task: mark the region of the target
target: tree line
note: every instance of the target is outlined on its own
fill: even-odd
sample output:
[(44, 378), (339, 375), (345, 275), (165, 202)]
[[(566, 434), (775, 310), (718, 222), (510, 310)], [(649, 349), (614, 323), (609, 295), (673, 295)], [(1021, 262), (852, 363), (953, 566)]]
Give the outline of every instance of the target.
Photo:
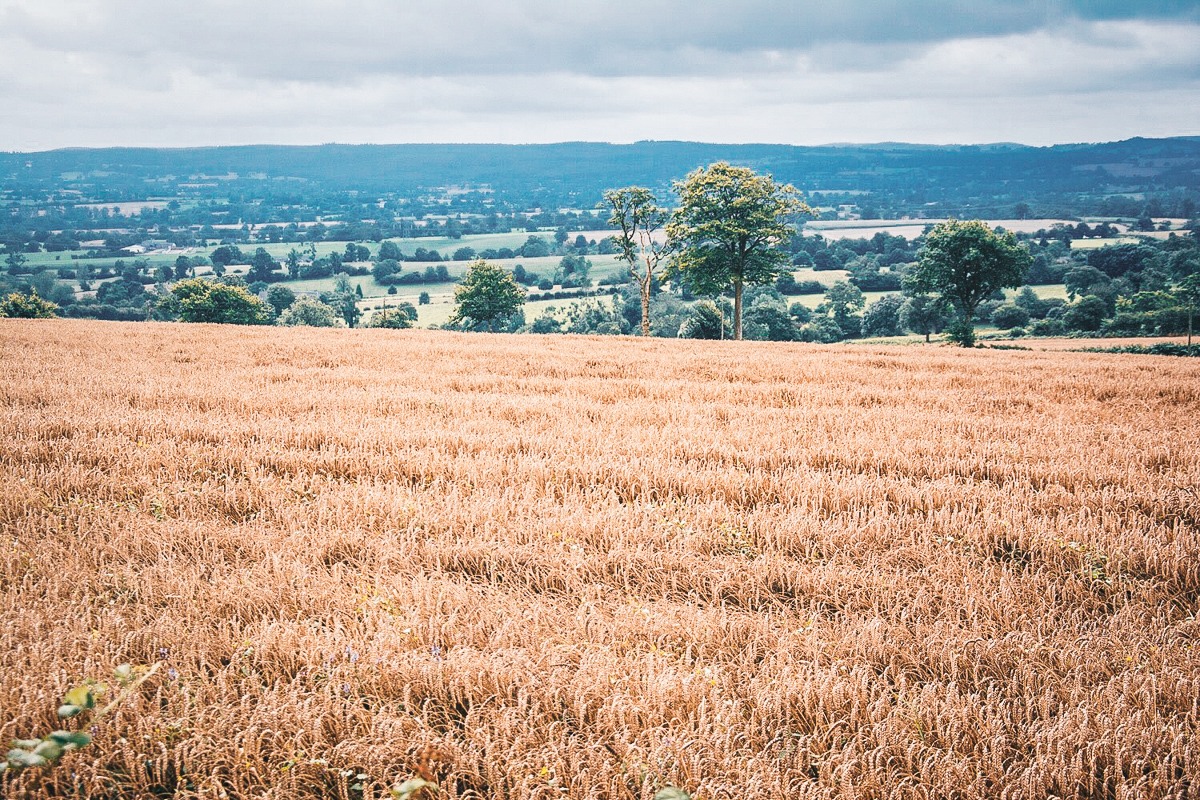
[[(598, 243), (557, 230), (552, 243), (532, 233), (521, 247), (502, 252), (459, 247), (450, 259), (473, 262), (458, 288), (450, 326), (465, 329), (631, 333), (726, 338), (828, 341), (909, 331), (930, 335), (944, 330), (952, 341), (973, 345), (975, 324), (988, 321), (1014, 334), (1111, 333), (1175, 333), (1191, 326), (1195, 302), (1190, 286), (1200, 266), (1195, 236), (1172, 236), (1162, 243), (1116, 244), (1082, 253), (1069, 249), (1072, 238), (1116, 235), (1110, 225), (1059, 226), (1020, 238), (977, 221), (950, 221), (931, 227), (915, 242), (881, 233), (867, 240), (833, 242), (797, 233), (797, 223), (812, 211), (793, 187), (746, 168), (719, 162), (694, 171), (673, 186), (677, 207), (668, 210), (649, 188), (633, 186), (605, 191), (602, 204), (615, 235)], [(300, 324), (359, 324), (361, 290), (349, 277), (370, 275), (393, 294), (397, 285), (454, 281), (443, 263), (405, 272), (402, 263), (411, 260), (440, 262), (442, 255), (419, 248), (411, 257), (389, 239), (375, 251), (357, 242), (318, 258), (314, 246), (291, 250), (282, 263), (260, 247), (251, 256), (232, 244), (216, 248), (209, 256), (183, 256), (152, 271), (140, 261), (94, 271), (75, 270), (82, 287), (93, 278), (118, 277), (101, 284), (94, 300), (75, 304), (73, 294), (40, 273), (24, 285), (27, 311), (34, 291), (40, 301), (65, 306), (65, 314), (122, 317), (123, 309), (141, 308), (143, 316), (201, 321)], [(626, 282), (613, 282), (611, 307), (580, 303), (527, 323), (520, 311), (529, 287), (590, 289), (586, 252), (615, 251), (627, 269)], [(501, 281), (490, 269), (489, 258), (544, 256), (564, 252), (555, 274), (542, 276), (518, 266)], [(335, 289), (307, 299), (287, 316), (296, 295), (276, 282), (336, 276)], [(793, 269), (846, 269), (847, 279), (827, 287), (815, 281), (795, 281)], [(1040, 299), (1027, 284), (1063, 283), (1068, 300)], [(196, 266), (209, 265), (220, 289), (196, 285)], [(5, 257), (10, 278), (23, 274), (23, 255), (12, 251)], [(402, 327), (415, 321), (414, 313), (382, 313), (390, 326)], [(825, 295), (816, 309), (786, 299), (806, 292)], [(223, 275), (227, 265), (249, 263), (246, 280)], [(173, 282), (166, 297), (148, 293), (148, 285)], [(863, 292), (892, 291), (867, 307)], [(239, 308), (233, 297), (258, 299), (262, 306)], [(1015, 299), (1007, 302), (1002, 290), (1024, 286)], [(498, 301), (479, 301), (490, 291)]]
[[(648, 188), (635, 186), (604, 192), (615, 241), (640, 305), (638, 325), (643, 336), (653, 334), (652, 300), (666, 283), (675, 283), (683, 293), (707, 298), (693, 305), (684, 319), (667, 323), (682, 336), (743, 339), (746, 289), (757, 289), (749, 313), (756, 339), (831, 341), (863, 335), (893, 335), (904, 329), (929, 336), (944, 329), (949, 340), (968, 347), (976, 343), (975, 325), (988, 321), (1018, 337), (1026, 332), (1055, 335), (1071, 332), (1179, 333), (1186, 325), (1190, 344), (1200, 260), (1195, 237), (1170, 236), (1160, 250), (1147, 245), (1116, 245), (1093, 250), (1083, 262), (1064, 254), (1073, 235), (1113, 236), (1108, 227), (1046, 230), (1020, 241), (1012, 232), (992, 229), (981, 220), (948, 220), (927, 230), (911, 263), (903, 246), (890, 247), (886, 233), (874, 237), (879, 253), (861, 251), (849, 268), (849, 279), (829, 287), (815, 312), (798, 303), (786, 308), (783, 297), (799, 288), (790, 270), (795, 266), (832, 267), (829, 250), (812, 249), (793, 227), (798, 216), (810, 210), (793, 187), (747, 169), (720, 162), (695, 171), (674, 186), (679, 206), (669, 212)], [(573, 307), (566, 322), (545, 313), (526, 328), (535, 332), (627, 332), (620, 322), (629, 320), (628, 305), (618, 292), (611, 311)], [(486, 320), (468, 315), (455, 319), (489, 329), (520, 329), (510, 318), (521, 304), (518, 296), (508, 292), (508, 305), (497, 306)], [(1064, 283), (1070, 302), (1040, 298), (1026, 283)], [(866, 307), (863, 289), (902, 289)], [(1014, 300), (1007, 303), (1003, 290), (1025, 286)], [(720, 304), (727, 297), (732, 301), (727, 315)]]

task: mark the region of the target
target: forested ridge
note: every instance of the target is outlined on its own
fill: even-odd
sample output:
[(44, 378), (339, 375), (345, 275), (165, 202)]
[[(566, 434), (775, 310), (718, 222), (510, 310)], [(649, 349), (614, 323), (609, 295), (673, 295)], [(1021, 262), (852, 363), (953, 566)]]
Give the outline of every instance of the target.
[(807, 192), (870, 192), (881, 214), (911, 213), (925, 206), (938, 213), (972, 210), (983, 214), (1018, 201), (1035, 203), (1046, 213), (1121, 213), (1113, 204), (1132, 195), (1159, 195), (1162, 202), (1200, 189), (1200, 136), (1037, 147), (1014, 144), (955, 146), (900, 144), (802, 146), (654, 141), (620, 144), (578, 142), (528, 145), (438, 144), (274, 146), (66, 149), (34, 153), (0, 153), (0, 180), (6, 192), (68, 191), (101, 201), (138, 199), (149, 196), (287, 195), (350, 191), (406, 193), (443, 186), (486, 186), (511, 203), (533, 200), (566, 205), (588, 204), (606, 187), (635, 183), (664, 188), (698, 165), (723, 160), (766, 172)]

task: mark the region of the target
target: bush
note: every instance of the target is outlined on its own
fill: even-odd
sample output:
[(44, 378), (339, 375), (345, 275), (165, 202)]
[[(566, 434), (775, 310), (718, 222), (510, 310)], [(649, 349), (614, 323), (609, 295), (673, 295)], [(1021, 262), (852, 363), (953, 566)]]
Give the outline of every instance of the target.
[(71, 318), (96, 319), (111, 321), (145, 321), (148, 317), (146, 306), (116, 306), (109, 304), (89, 302), (75, 304), (64, 310), (64, 315)]
[(791, 272), (783, 272), (776, 280), (774, 286), (777, 291), (786, 296), (820, 294), (824, 293), (825, 289), (824, 285), (817, 281), (813, 280), (796, 281)]
[(813, 311), (807, 306), (798, 302), (791, 304), (788, 308), (789, 315), (799, 324), (804, 324), (810, 321), (813, 315)]
[(371, 270), (373, 276), (378, 283), (383, 284), (388, 284), (393, 282), (395, 277), (402, 271), (399, 262), (394, 259), (385, 259), (375, 263)]
[(404, 329), (412, 328), (417, 313), (414, 307), (409, 303), (403, 303), (396, 307), (382, 309), (374, 313), (368, 323), (368, 327), (377, 328)]
[(337, 310), (310, 297), (300, 297), (279, 316), (278, 324), (284, 326), (339, 327), (344, 324), (342, 319)]
[(1106, 321), (1102, 328), (1105, 334), (1128, 335), (1167, 335), (1183, 333), (1187, 330), (1188, 318), (1187, 309), (1178, 307), (1139, 312), (1121, 310), (1110, 320)]
[(831, 343), (841, 341), (846, 338), (846, 334), (834, 319), (824, 313), (813, 316), (810, 322), (801, 327), (799, 333), (801, 341), (825, 343)]
[(1100, 329), (1106, 316), (1107, 306), (1103, 299), (1095, 295), (1088, 295), (1081, 298), (1067, 307), (1063, 314), (1062, 323), (1067, 329), (1085, 332), (1094, 332)]
[(5, 300), (0, 303), (0, 317), (21, 318), (54, 318), (59, 307), (54, 303), (40, 298), (36, 289), (30, 289), (28, 296), (16, 292), (9, 294)]
[(895, 336), (901, 334), (900, 313), (906, 299), (900, 294), (887, 294), (867, 306), (863, 314), (861, 326), (863, 335), (868, 336)]
[(682, 325), (678, 335), (683, 338), (702, 339), (721, 339), (725, 334), (725, 325), (722, 312), (712, 301), (702, 301), (697, 303), (692, 307), (691, 312)]
[(991, 320), (998, 328), (1007, 329), (1028, 325), (1030, 321), (1030, 314), (1026, 309), (1014, 304), (1006, 303), (999, 306), (992, 312)]
[(1174, 356), (1189, 357), (1200, 357), (1200, 346), (1195, 345), (1191, 346), (1166, 342), (1161, 342), (1149, 345), (1128, 345), (1103, 348), (1098, 347), (1082, 348), (1084, 352), (1123, 353), (1136, 354)]
[(532, 322), (530, 329), (532, 333), (545, 334), (562, 333), (562, 323), (552, 314), (548, 312), (544, 312)]
[(280, 286), (274, 286), (269, 289), (266, 296), (266, 300), (273, 308), (277, 315), (281, 313), (293, 303), (295, 302), (296, 296), (294, 292), (286, 287)]
[[(774, 341), (797, 341), (798, 332), (782, 301), (776, 302), (766, 298), (755, 301), (745, 313), (743, 338)], [(746, 328), (750, 329), (750, 333), (746, 333)]]
[(1029, 334), (1036, 336), (1059, 336), (1064, 334), (1065, 329), (1061, 321), (1056, 319), (1046, 319), (1034, 321), (1028, 327)]

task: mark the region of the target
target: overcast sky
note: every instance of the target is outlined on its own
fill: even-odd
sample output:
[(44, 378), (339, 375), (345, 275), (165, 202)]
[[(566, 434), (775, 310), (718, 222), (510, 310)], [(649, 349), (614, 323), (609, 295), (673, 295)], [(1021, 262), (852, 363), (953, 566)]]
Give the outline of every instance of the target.
[(72, 146), (182, 146), (263, 143), (322, 143), (632, 141), (647, 139), (808, 144), (893, 141), (936, 143), (1017, 142), (1043, 144), (1200, 134), (1200, 0), (874, 0), (604, 0), (439, 0), (0, 0), (0, 150), (39, 150)]

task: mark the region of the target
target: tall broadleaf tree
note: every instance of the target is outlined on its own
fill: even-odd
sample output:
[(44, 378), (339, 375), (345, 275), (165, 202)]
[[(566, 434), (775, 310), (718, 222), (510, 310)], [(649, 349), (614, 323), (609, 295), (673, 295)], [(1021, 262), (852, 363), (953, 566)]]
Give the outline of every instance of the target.
[(617, 246), (621, 258), (628, 265), (631, 276), (638, 284), (641, 298), (641, 330), (643, 336), (651, 336), (650, 313), (650, 300), (655, 280), (660, 277), (660, 268), (668, 256), (669, 250), (659, 232), (667, 222), (668, 212), (661, 207), (651, 191), (643, 187), (632, 186), (628, 188), (609, 190), (604, 193), (604, 199), (613, 211), (607, 223), (620, 228), (620, 234), (612, 237)]
[(480, 259), (471, 264), (461, 282), (454, 290), (456, 307), (449, 321), (451, 325), (471, 330), (494, 330), (496, 326), (515, 315), (525, 302), (526, 293), (507, 269)]
[(760, 175), (747, 168), (719, 162), (695, 171), (674, 185), (681, 203), (666, 226), (668, 245), (673, 252), (672, 268), (696, 293), (713, 295), (732, 290), (734, 297), (734, 339), (741, 339), (743, 294), (745, 286), (769, 283), (789, 264), (789, 254), (783, 247), (795, 232), (793, 221), (798, 214), (812, 211), (799, 197), (794, 186), (776, 183), (769, 175)]
[(1032, 261), (1029, 251), (1019, 244), (1011, 232), (993, 230), (982, 220), (964, 221), (950, 219), (937, 225), (928, 233), (917, 262), (904, 277), (905, 287), (912, 293), (934, 293), (955, 309), (956, 317), (949, 330), (950, 339), (965, 347), (974, 347), (975, 338), (973, 318), (980, 303), (998, 290), (1020, 286)]

